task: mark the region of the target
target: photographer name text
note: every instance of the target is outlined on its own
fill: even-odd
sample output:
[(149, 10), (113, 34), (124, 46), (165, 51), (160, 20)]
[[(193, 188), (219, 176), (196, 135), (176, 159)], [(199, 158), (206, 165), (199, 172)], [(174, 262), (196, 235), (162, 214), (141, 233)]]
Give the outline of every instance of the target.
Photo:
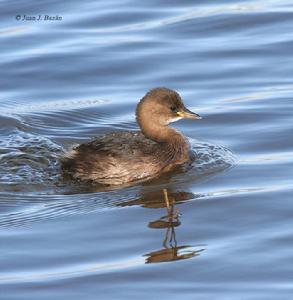
[(45, 21), (62, 21), (62, 16), (56, 15), (38, 14), (40, 15), (25, 15), (27, 14), (19, 15), (21, 14), (15, 16), (15, 17), (17, 21), (28, 21), (32, 22)]

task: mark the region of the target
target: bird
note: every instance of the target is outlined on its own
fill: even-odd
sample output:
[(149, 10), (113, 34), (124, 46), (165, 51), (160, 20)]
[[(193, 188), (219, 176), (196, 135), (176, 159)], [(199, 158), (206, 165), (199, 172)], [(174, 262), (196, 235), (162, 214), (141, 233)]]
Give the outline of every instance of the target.
[(163, 173), (172, 171), (178, 166), (192, 162), (192, 154), (190, 150), (190, 145), (186, 137), (179, 131), (169, 126), (169, 124), (184, 118), (196, 120), (201, 119), (199, 115), (186, 108), (178, 92), (169, 88), (161, 87), (149, 90), (139, 102), (136, 109), (136, 119), (141, 131), (120, 131), (108, 133), (88, 142), (79, 145), (73, 148), (61, 158), (61, 162), (63, 174), (74, 180), (109, 186), (114, 186), (150, 180), (159, 176)]

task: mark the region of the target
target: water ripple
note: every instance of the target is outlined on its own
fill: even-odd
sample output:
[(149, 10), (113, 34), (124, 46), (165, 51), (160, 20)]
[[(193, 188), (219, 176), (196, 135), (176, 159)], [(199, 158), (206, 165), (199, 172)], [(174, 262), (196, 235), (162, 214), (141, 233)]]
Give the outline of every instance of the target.
[(254, 1), (252, 4), (244, 3), (215, 5), (215, 6), (210, 5), (206, 7), (200, 8), (196, 7), (195, 9), (189, 7), (187, 13), (183, 13), (180, 15), (154, 21), (145, 22), (108, 28), (95, 29), (94, 31), (98, 33), (117, 33), (135, 31), (140, 30), (153, 29), (164, 26), (173, 25), (191, 20), (212, 17), (219, 15), (240, 14), (252, 14), (268, 12), (283, 12), (287, 13), (289, 12), (293, 12), (293, 10), (291, 6), (284, 8), (281, 6), (276, 5), (276, 1), (266, 1), (265, 3), (262, 1)]

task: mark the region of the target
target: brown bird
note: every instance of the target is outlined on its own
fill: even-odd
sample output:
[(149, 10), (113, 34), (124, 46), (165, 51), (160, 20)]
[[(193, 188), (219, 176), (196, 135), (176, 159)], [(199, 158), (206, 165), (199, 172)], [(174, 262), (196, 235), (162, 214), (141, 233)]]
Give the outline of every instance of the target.
[(137, 181), (144, 181), (156, 177), (162, 173), (172, 170), (177, 166), (191, 161), (191, 156), (189, 143), (182, 133), (168, 126), (168, 124), (183, 118), (196, 119), (202, 119), (199, 115), (188, 110), (184, 105), (180, 96), (176, 91), (165, 88), (155, 88), (148, 92), (137, 105), (136, 114), (136, 118), (141, 130), (142, 131), (128, 131), (116, 132), (104, 135), (95, 140), (81, 144), (73, 149), (61, 159), (64, 174), (68, 175), (73, 179), (84, 181), (89, 181), (109, 185), (117, 185)]

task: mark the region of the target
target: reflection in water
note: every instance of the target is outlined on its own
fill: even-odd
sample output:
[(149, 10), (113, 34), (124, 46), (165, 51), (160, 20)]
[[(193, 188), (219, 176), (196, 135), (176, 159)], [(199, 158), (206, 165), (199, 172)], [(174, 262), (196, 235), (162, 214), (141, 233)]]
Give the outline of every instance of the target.
[(154, 229), (166, 229), (162, 244), (163, 248), (149, 253), (145, 254), (146, 259), (146, 263), (152, 263), (167, 262), (191, 258), (199, 255), (205, 249), (197, 249), (190, 245), (178, 245), (177, 241), (175, 228), (181, 225), (179, 209), (174, 207), (177, 204), (195, 198), (194, 194), (187, 192), (181, 192), (169, 191), (165, 189), (144, 194), (140, 199), (138, 199), (118, 204), (119, 206), (140, 205), (147, 208), (161, 208), (166, 207), (167, 211), (167, 215), (162, 217), (158, 220), (149, 222), (148, 227)]

